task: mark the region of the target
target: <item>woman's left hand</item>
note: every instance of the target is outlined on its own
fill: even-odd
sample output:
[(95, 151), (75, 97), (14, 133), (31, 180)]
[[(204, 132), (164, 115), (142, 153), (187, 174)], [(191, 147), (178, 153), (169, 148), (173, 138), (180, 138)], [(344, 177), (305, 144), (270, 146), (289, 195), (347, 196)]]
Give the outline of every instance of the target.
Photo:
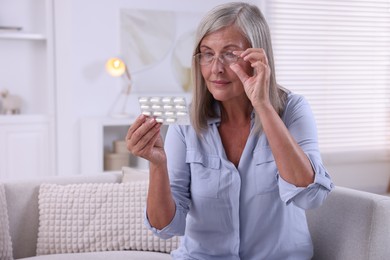
[(250, 64), (253, 69), (253, 75), (248, 75), (238, 62), (230, 65), (230, 68), (235, 72), (242, 82), (246, 93), (252, 104), (255, 108), (257, 103), (269, 103), (269, 86), (271, 71), (265, 51), (261, 48), (249, 48), (242, 52), (238, 51), (232, 52), (236, 55), (240, 57), (245, 61), (250, 63)]

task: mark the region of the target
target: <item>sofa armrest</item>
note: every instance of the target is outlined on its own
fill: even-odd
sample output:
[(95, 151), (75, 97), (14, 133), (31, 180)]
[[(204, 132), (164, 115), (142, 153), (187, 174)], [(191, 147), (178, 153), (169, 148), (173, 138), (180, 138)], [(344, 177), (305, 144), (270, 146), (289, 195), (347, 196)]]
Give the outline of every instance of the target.
[(349, 259), (360, 260), (388, 259), (390, 255), (390, 197), (375, 194), (342, 187), (336, 187), (329, 195), (323, 206), (317, 209), (307, 211), (308, 223), (314, 246), (314, 259), (325, 259), (340, 260)]

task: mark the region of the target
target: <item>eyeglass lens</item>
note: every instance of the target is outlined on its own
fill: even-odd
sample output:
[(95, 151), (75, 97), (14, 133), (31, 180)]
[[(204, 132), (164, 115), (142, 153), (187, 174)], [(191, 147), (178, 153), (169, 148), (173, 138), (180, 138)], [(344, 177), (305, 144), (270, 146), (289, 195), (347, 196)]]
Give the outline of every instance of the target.
[(217, 56), (218, 55), (207, 53), (200, 53), (196, 54), (196, 58), (197, 58), (200, 65), (208, 65), (212, 63), (215, 59), (218, 59), (218, 61), (225, 65), (229, 65), (234, 63), (237, 62), (240, 57), (234, 54), (232, 53), (234, 52), (224, 52)]

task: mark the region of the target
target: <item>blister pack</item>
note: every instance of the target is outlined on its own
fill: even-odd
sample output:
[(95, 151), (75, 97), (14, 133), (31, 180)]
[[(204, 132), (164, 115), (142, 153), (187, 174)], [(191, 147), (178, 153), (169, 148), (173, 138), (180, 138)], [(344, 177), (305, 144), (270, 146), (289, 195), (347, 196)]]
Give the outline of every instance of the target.
[(138, 98), (138, 100), (140, 107), (141, 113), (147, 116), (155, 118), (157, 122), (167, 125), (172, 124), (186, 125), (190, 124), (189, 113), (187, 103), (185, 97), (175, 96), (143, 96)]

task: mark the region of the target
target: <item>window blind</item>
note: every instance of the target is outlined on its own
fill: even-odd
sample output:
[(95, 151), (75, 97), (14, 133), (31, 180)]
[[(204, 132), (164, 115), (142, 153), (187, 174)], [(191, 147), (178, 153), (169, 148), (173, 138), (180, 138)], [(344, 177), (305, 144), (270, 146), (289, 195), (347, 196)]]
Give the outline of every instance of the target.
[(361, 0), (273, 0), (267, 2), (266, 12), (272, 35), (276, 68), (277, 79), (280, 84), (295, 92), (303, 95), (308, 99), (316, 119), (318, 130), (320, 150), (324, 153), (338, 153), (370, 151), (381, 151), (387, 154), (390, 148), (390, 0), (365, 1)]

